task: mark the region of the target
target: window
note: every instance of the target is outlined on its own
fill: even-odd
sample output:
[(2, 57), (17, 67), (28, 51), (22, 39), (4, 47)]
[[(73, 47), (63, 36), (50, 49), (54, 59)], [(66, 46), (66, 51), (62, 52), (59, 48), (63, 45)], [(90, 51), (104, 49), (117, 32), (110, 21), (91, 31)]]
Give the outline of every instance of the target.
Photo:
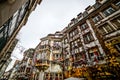
[(58, 76), (58, 74), (54, 74), (57, 76)]
[(76, 36), (77, 33), (78, 35), (78, 30), (76, 29), (74, 31)]
[(108, 32), (102, 27), (99, 27), (100, 33), (104, 35)]
[(74, 47), (74, 42), (70, 43), (71, 45), (71, 49), (75, 48)]
[(116, 6), (119, 6), (120, 8), (120, 1), (116, 3)]
[(77, 41), (74, 42), (76, 47), (78, 47)]
[(17, 16), (16, 15), (12, 17), (11, 26), (10, 24), (10, 29), (9, 36), (11, 36), (13, 32), (14, 31), (16, 26)]
[(99, 15), (97, 15), (91, 19), (94, 21), (92, 22), (96, 23), (102, 19), (103, 18)]
[(80, 51), (77, 49), (75, 49), (75, 53), (78, 53)]
[[(62, 77), (62, 73), (58, 74), (61, 76), (59, 77)], [(59, 79), (62, 80), (62, 79), (63, 78)], [(57, 78), (57, 80), (58, 80), (58, 79)]]
[(11, 17), (4, 25), (0, 27), (0, 50), (5, 46), (8, 36), (9, 29), (9, 25), (11, 20)]
[(88, 43), (94, 40), (94, 39), (91, 33), (90, 32), (88, 33), (84, 35), (83, 34), (84, 42), (87, 43)]
[(87, 23), (85, 23), (81, 25), (80, 28), (81, 30), (85, 30), (87, 27), (88, 29), (88, 27)]
[(67, 41), (69, 40), (65, 39), (65, 43), (69, 42)]
[(25, 15), (26, 11), (27, 11), (28, 5), (30, 3), (26, 2), (21, 8), (20, 10), (19, 8), (20, 13), (19, 11), (18, 23), (17, 25), (19, 25), (19, 21), (20, 23), (21, 21)]
[(91, 58), (93, 56), (95, 55), (92, 53), (90, 53)]
[(112, 32), (112, 28), (108, 25), (106, 25), (103, 27), (108, 33), (111, 32)]
[(71, 37), (76, 36), (74, 35), (78, 34), (78, 30), (76, 29), (72, 29), (74, 30), (70, 32), (69, 35)]
[(3, 36), (3, 32), (0, 32), (0, 40)]
[(117, 18), (111, 21), (115, 28), (118, 29), (120, 28), (120, 17), (117, 17)]
[(120, 7), (120, 1), (116, 0), (114, 3), (115, 5)]
[(73, 33), (72, 31), (74, 37), (75, 33), (73, 30)]
[(46, 75), (47, 76), (48, 76), (47, 72)]
[(100, 27), (99, 28), (101, 32), (103, 35), (111, 32), (114, 31), (114, 28), (107, 24), (105, 24)]
[(71, 31), (70, 36), (71, 38), (73, 36)]
[(116, 10), (111, 7), (108, 8), (103, 11), (103, 13), (105, 16), (106, 17), (110, 15), (115, 12), (115, 11)]
[(3, 26), (1, 27), (0, 28), (0, 38), (4, 37), (3, 36), (3, 31), (4, 27), (3, 29), (4, 26)]
[(58, 54), (56, 54), (56, 58), (58, 58)]
[(119, 53), (120, 51), (120, 43), (119, 43), (115, 45), (115, 47)]

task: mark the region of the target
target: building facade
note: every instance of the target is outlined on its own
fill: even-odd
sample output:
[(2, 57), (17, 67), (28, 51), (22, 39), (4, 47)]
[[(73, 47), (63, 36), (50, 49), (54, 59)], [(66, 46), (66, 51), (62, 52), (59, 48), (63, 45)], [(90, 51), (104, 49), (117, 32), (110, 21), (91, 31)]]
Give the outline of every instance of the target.
[[(120, 54), (119, 48), (120, 50), (119, 42), (120, 44), (119, 38), (120, 40), (119, 34), (120, 36), (120, 21), (119, 23), (120, 19), (120, 1), (118, 0), (112, 0), (114, 1), (110, 0), (112, 1), (107, 1), (103, 2), (106, 4), (103, 4), (98, 10), (97, 8), (96, 15), (91, 17), (91, 21), (94, 21), (90, 23), (93, 24), (93, 28), (96, 27), (99, 32), (102, 36), (101, 37), (103, 38), (105, 45), (108, 49), (110, 51), (111, 55), (117, 56), (120, 55), (119, 52)], [(100, 2), (99, 0), (99, 2), (102, 4), (103, 1)]]
[(2, 78), (3, 79), (4, 78), (8, 80), (32, 80), (33, 70), (32, 61), (34, 53), (35, 50), (32, 48), (29, 49), (24, 52), (24, 56), (22, 60), (23, 61), (16, 60), (16, 62), (14, 64), (13, 68), (6, 72), (4, 74)]
[[(40, 4), (41, 2), (41, 0), (24, 0), (20, 1), (16, 0), (1, 0), (0, 5), (0, 65), (2, 65), (1, 62), (2, 64), (2, 60), (6, 59), (5, 56), (9, 54), (7, 53), (12, 54), (10, 53), (9, 52), (9, 51), (12, 45), (13, 44), (17, 34), (20, 30), (22, 27), (23, 26), (25, 25), (30, 14), (35, 8), (38, 3)], [(0, 69), (1, 71), (1, 67)]]
[(0, 72), (0, 77), (2, 77), (6, 79), (8, 78), (4, 77), (6, 76), (2, 74), (4, 74), (6, 69), (12, 60), (10, 57), (9, 60), (8, 58), (6, 62), (2, 67), (2, 68)]
[(35, 50), (31, 48), (27, 50), (24, 52), (24, 57), (20, 63), (19, 68), (17, 71), (17, 73), (18, 74), (14, 75), (18, 77), (14, 79), (18, 80), (22, 80), (24, 79), (28, 80), (32, 80), (32, 69), (33, 71), (32, 61), (34, 53)]
[[(96, 0), (96, 2), (94, 5), (90, 6), (87, 7), (84, 12), (78, 14), (76, 18), (73, 18), (66, 28), (60, 31), (58, 31), (54, 34), (49, 34), (45, 37), (40, 39), (40, 42), (35, 49), (34, 56), (32, 61), (32, 65), (33, 65), (32, 69), (25, 67), (29, 59), (28, 58), (26, 54), (20, 66), (20, 69), (18, 73), (19, 73), (25, 76), (26, 74), (26, 77), (29, 72), (30, 71), (32, 75), (31, 79), (38, 80), (62, 80), (66, 78), (73, 77), (85, 77), (91, 80), (89, 74), (87, 74), (86, 67), (91, 67), (96, 65), (100, 65), (106, 63), (106, 57), (109, 56), (113, 56), (117, 58), (119, 58), (120, 52), (120, 1), (118, 0)], [(27, 69), (28, 69), (28, 73), (23, 74)], [(118, 72), (116, 72), (115, 75), (119, 76)], [(111, 58), (111, 59), (115, 60), (112, 58)], [(117, 66), (116, 69), (118, 68)], [(86, 75), (83, 74), (85, 73)]]
[(35, 64), (36, 68), (39, 70), (38, 79), (41, 80), (50, 80), (48, 79), (53, 80), (63, 80), (63, 76), (62, 65), (63, 56), (62, 58), (62, 34), (59, 32), (54, 33), (56, 34), (49, 34), (45, 37), (40, 39), (42, 40), (41, 41), (40, 43), (36, 48), (35, 57), (35, 61), (36, 59)]
[(13, 51), (18, 42), (18, 39), (14, 39), (13, 43), (7, 53), (2, 56), (5, 57), (0, 60), (0, 72), (1, 72), (0, 76), (2, 76), (4, 73), (9, 64), (12, 60), (11, 58), (11, 54)]
[(8, 71), (6, 72), (10, 72), (7, 77), (8, 80), (17, 80), (15, 79), (19, 76), (17, 76), (17, 72), (21, 63), (19, 60), (16, 60), (12, 68)]
[[(62, 31), (65, 36), (63, 39), (65, 44), (63, 48), (64, 48), (64, 50), (63, 55), (67, 55), (64, 59), (65, 71), (67, 68), (67, 71), (65, 73), (67, 77), (74, 76), (79, 76), (80, 78), (80, 75), (75, 75), (70, 73), (71, 71), (69, 70), (71, 70), (76, 73), (77, 71), (81, 71), (78, 69), (81, 68), (83, 66), (93, 66), (97, 64), (102, 64), (106, 62), (105, 59), (106, 56), (112, 56), (119, 57), (120, 52), (119, 51), (120, 46), (119, 45), (120, 36), (119, 38), (120, 29), (119, 31), (120, 25), (119, 19), (120, 15), (120, 1), (118, 0), (96, 0), (96, 2), (94, 5), (90, 6), (87, 7), (83, 13), (79, 13), (76, 18), (73, 18), (66, 28), (65, 26), (65, 28)], [(77, 69), (79, 70), (76, 70)]]
[[(53, 54), (58, 52), (57, 51), (53, 51), (57, 49), (57, 46), (51, 48), (51, 46), (49, 45), (51, 40), (53, 44), (55, 42), (54, 37), (51, 37), (48, 39), (49, 36), (55, 36), (54, 34), (50, 34), (46, 37), (41, 39), (41, 42), (38, 47), (37, 45), (38, 51), (37, 49), (35, 50), (39, 53), (35, 56), (38, 57), (38, 62), (39, 64), (40, 55), (42, 55), (43, 54), (45, 59), (48, 58), (53, 59), (51, 60), (56, 60), (56, 59), (61, 57), (61, 61), (57, 61), (63, 64), (62, 66), (64, 74), (64, 78), (73, 77), (71, 76), (78, 77), (82, 77), (84, 76), (80, 74), (81, 68), (90, 66), (94, 66), (98, 64), (102, 64), (106, 63), (106, 56), (111, 56), (111, 55), (116, 57), (119, 58), (120, 52), (120, 35), (119, 37), (120, 29), (119, 31), (120, 27), (120, 1), (118, 0), (96, 0), (95, 4), (86, 8), (84, 12), (79, 13), (76, 18), (73, 18), (70, 22), (67, 27), (66, 27), (62, 30), (59, 32), (62, 34), (61, 41), (62, 45), (61, 53), (63, 54)], [(44, 73), (47, 77), (43, 77), (46, 79), (54, 79), (52, 78), (48, 77), (53, 75), (52, 74)], [(49, 57), (51, 56), (50, 53), (51, 51), (48, 49), (52, 49), (52, 58)], [(45, 63), (49, 64), (49, 61)], [(41, 63), (44, 63), (44, 61), (42, 62), (41, 60)], [(58, 53), (60, 52), (59, 50)]]

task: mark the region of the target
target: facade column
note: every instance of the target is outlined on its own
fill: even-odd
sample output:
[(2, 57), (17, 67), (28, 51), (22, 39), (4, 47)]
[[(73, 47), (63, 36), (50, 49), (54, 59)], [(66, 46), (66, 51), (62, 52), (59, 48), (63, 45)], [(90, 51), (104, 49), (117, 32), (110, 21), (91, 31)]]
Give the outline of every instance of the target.
[(120, 9), (118, 8), (120, 7), (118, 7), (112, 3), (111, 2), (111, 6), (116, 10)]
[(44, 80), (44, 72), (45, 71), (41, 70), (39, 78), (39, 80)]
[(104, 56), (105, 56), (104, 51), (102, 48), (102, 47), (97, 38), (91, 24), (89, 20), (86, 20), (87, 24), (88, 24), (93, 36), (95, 40), (94, 42), (96, 47), (97, 45), (99, 50), (100, 50), (100, 54)]
[(99, 12), (99, 14), (103, 17), (101, 18), (105, 18), (105, 17), (102, 12)]
[(41, 80), (41, 72), (39, 72), (38, 80)]
[[(89, 21), (91, 23), (91, 27), (92, 27), (98, 40), (98, 42), (101, 44), (98, 46), (102, 47), (100, 48), (102, 52), (103, 49), (103, 57), (109, 54), (109, 52), (106, 46), (105, 46), (103, 34), (101, 33), (100, 32), (98, 28), (97, 29), (97, 25), (96, 27), (92, 20), (92, 18), (90, 18)], [(102, 17), (105, 18), (105, 17), (106, 16)], [(101, 12), (100, 13), (103, 15)]]
[(83, 39), (82, 33), (79, 26), (77, 26), (79, 32), (80, 38), (82, 43), (83, 51), (85, 51), (85, 53), (87, 60), (88, 64), (90, 61), (90, 60), (86, 46)]
[(115, 30), (117, 30), (110, 21), (107, 21), (108, 24)]

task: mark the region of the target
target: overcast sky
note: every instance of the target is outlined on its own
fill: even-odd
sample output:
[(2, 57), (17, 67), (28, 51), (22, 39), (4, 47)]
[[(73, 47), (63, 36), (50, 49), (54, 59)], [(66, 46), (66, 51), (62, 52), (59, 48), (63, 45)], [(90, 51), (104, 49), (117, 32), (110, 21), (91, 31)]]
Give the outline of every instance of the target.
[[(54, 32), (59, 31), (61, 30), (69, 24), (71, 20), (72, 19), (78, 15), (79, 13), (84, 11), (86, 7), (90, 6), (88, 5), (93, 5), (95, 2), (95, 0), (42, 0), (41, 4), (37, 6), (37, 8), (32, 13), (28, 19), (28, 21), (26, 25), (24, 26), (23, 27), (20, 32), (19, 31), (18, 37), (20, 40), (21, 41), (17, 44), (19, 44), (25, 48), (25, 50), (29, 48), (35, 48), (38, 44), (40, 42), (40, 38), (47, 36), (47, 34), (52, 33), (56, 33)], [(22, 55), (19, 50), (19, 49), (16, 48), (12, 55), (14, 56), (16, 56), (11, 58), (16, 59), (15, 57), (21, 60), (22, 59)]]

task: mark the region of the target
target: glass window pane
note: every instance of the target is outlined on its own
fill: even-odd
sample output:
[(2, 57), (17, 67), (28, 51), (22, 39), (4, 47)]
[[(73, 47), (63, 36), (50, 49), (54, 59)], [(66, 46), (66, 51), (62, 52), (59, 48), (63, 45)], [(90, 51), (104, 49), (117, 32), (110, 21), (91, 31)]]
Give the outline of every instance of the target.
[(113, 27), (107, 24), (105, 24), (99, 27), (100, 32), (104, 35), (105, 34), (110, 33), (115, 30)]
[(80, 28), (82, 30), (86, 29), (87, 27), (88, 29), (87, 23), (85, 23), (81, 25)]
[(119, 1), (115, 3), (115, 5), (120, 7), (120, 1)]
[(93, 37), (91, 33), (90, 32), (88, 33), (87, 34), (83, 36), (85, 44), (86, 43), (87, 43), (93, 40)]
[(99, 15), (96, 15), (96, 16), (92, 18), (94, 23), (96, 23), (102, 19), (103, 18)]
[(0, 32), (0, 38), (4, 37), (3, 36), (3, 32), (4, 31)]
[(115, 18), (115, 19), (111, 21), (115, 28), (118, 29), (120, 28), (120, 17), (119, 17)]
[(115, 10), (114, 9), (110, 7), (110, 9), (109, 7), (107, 12), (110, 14), (112, 14)]
[(108, 8), (103, 11), (103, 13), (106, 17), (110, 15), (115, 12), (115, 11), (116, 10), (111, 7)]

